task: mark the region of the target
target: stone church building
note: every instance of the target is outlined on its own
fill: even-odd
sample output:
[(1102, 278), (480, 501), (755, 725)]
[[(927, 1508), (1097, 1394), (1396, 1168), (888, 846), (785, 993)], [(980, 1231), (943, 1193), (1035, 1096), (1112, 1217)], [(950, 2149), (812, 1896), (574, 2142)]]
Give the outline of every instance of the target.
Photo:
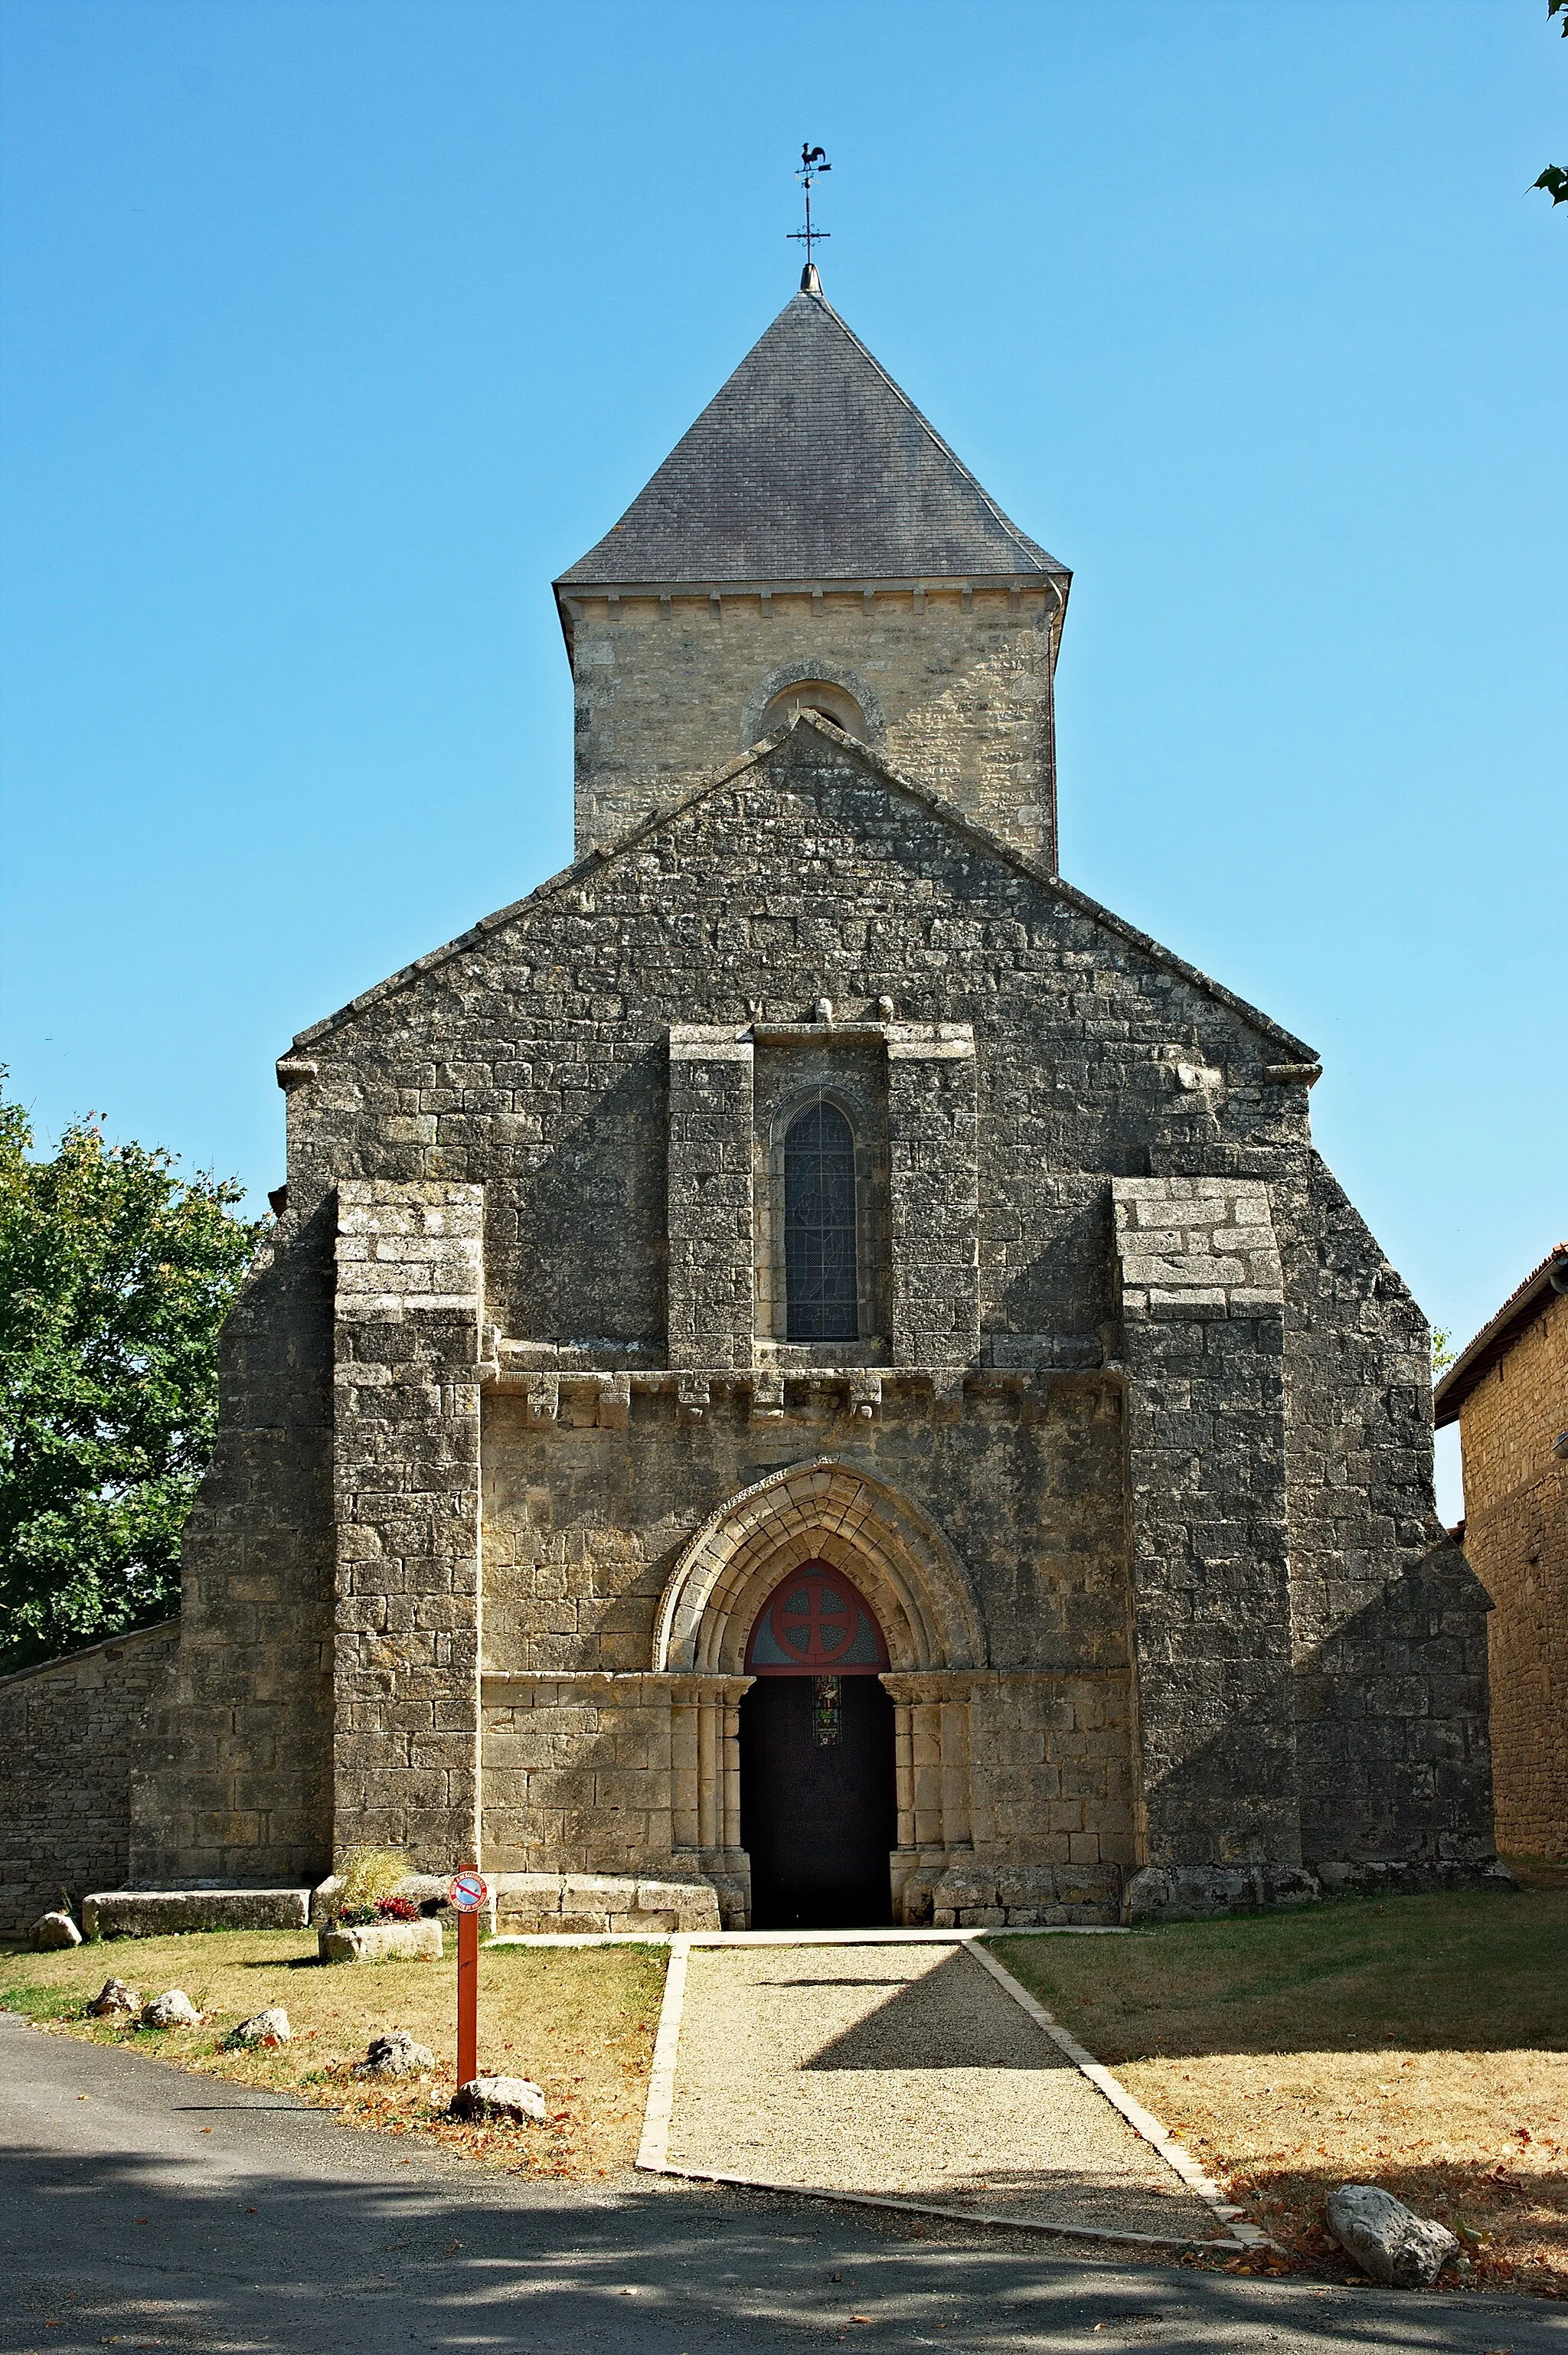
[(497, 1879), (569, 1873), (688, 1883), (731, 1924), (1098, 1921), (1313, 1895), (1316, 1886), (1468, 1878), (1491, 1858), (1484, 1593), (1434, 1514), (1429, 1335), (1418, 1307), (1311, 1145), (1312, 1049), (1059, 876), (1052, 693), (1071, 574), (1005, 515), (830, 306), (812, 272), (619, 522), (554, 584), (576, 699), (576, 859), (566, 870), (301, 1034), (278, 1064), (290, 1139), (279, 1220), (222, 1337), (222, 1433), (186, 1540), (182, 1615), (131, 1744), (123, 1875), (139, 1887), (312, 1883), (354, 1842), (397, 1844), (432, 1872), (474, 1859)]

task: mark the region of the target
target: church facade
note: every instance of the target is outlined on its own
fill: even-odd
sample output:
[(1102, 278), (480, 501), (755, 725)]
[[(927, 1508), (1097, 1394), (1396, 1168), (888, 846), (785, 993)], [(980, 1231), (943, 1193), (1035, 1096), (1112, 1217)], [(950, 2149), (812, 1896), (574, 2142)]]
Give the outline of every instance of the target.
[(142, 1887), (313, 1882), (354, 1842), (395, 1844), (432, 1873), (475, 1859), (506, 1888), (563, 1873), (688, 1884), (730, 1923), (1106, 1921), (1307, 1896), (1324, 1883), (1467, 1878), (1491, 1857), (1484, 1594), (1434, 1513), (1429, 1335), (1418, 1308), (1311, 1145), (1309, 1047), (1063, 881), (1056, 868), (1053, 684), (1071, 576), (1003, 514), (829, 306), (813, 272), (620, 522), (555, 587), (576, 692), (576, 859), (567, 870), (302, 1034), (277, 1065), (288, 1111), (287, 1196), (222, 1339), (220, 1441), (187, 1536), (179, 1643), (147, 1721), (130, 1794), (127, 1878)]

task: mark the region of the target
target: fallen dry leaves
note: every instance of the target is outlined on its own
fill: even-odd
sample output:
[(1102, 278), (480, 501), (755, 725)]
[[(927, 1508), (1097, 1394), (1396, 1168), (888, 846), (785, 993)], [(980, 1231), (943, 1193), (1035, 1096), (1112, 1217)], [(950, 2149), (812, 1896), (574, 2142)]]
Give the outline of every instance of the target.
[(1344, 2181), (1373, 2181), (1460, 2234), (1477, 2283), (1568, 2296), (1568, 2052), (1408, 2051), (1397, 2049), (1374, 2052), (1225, 2054), (1123, 2062), (1116, 2073), (1296, 2259), (1339, 2269), (1342, 2261), (1322, 2225), (1327, 2193)]

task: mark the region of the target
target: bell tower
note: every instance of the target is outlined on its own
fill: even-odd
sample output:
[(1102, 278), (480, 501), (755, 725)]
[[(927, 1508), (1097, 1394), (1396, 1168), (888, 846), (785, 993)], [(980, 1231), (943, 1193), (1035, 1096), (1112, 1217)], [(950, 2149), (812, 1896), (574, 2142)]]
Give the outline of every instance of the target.
[(1053, 678), (1072, 575), (1008, 517), (829, 304), (810, 262), (795, 294), (611, 531), (553, 585), (576, 686), (576, 851), (613, 843), (679, 799), (701, 778), (807, 709), (822, 711), (892, 767), (954, 803), (990, 830), (1056, 868)]

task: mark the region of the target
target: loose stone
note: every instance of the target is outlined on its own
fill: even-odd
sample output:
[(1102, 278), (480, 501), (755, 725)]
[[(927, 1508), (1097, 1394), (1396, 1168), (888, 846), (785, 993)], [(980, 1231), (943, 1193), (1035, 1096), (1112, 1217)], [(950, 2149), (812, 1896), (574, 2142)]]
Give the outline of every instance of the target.
[(99, 1994), (87, 2007), (89, 2015), (97, 2018), (137, 2017), (141, 2012), (144, 2004), (141, 1993), (119, 1978), (112, 1977), (104, 1984)]
[(1438, 2222), (1421, 2218), (1401, 2201), (1377, 2186), (1347, 2185), (1328, 2195), (1326, 2220), (1330, 2233), (1371, 2278), (1385, 2286), (1419, 2288), (1429, 2287), (1444, 2265), (1460, 2251), (1457, 2238)]
[(145, 2006), (141, 2015), (142, 2027), (161, 2030), (200, 2024), (201, 2015), (184, 1990), (173, 1988), (159, 1995)]
[(291, 2029), (286, 2012), (279, 2007), (270, 2007), (239, 2023), (224, 2041), (224, 2050), (235, 2050), (287, 2042), (291, 2036)]
[(418, 2042), (407, 2030), (394, 2030), (375, 2037), (368, 2045), (365, 2060), (354, 2070), (357, 2076), (400, 2076), (432, 2072), (435, 2065), (434, 2057), (430, 2049)]
[(514, 2077), (482, 2076), (464, 2083), (452, 2099), (450, 2115), (464, 2121), (508, 2120), (517, 2123), (543, 2123), (547, 2115), (543, 2090), (532, 2081)]
[(31, 1945), (36, 1952), (75, 1947), (82, 1942), (81, 1934), (69, 1914), (62, 1911), (51, 1911), (44, 1914), (35, 1924), (31, 1933)]

